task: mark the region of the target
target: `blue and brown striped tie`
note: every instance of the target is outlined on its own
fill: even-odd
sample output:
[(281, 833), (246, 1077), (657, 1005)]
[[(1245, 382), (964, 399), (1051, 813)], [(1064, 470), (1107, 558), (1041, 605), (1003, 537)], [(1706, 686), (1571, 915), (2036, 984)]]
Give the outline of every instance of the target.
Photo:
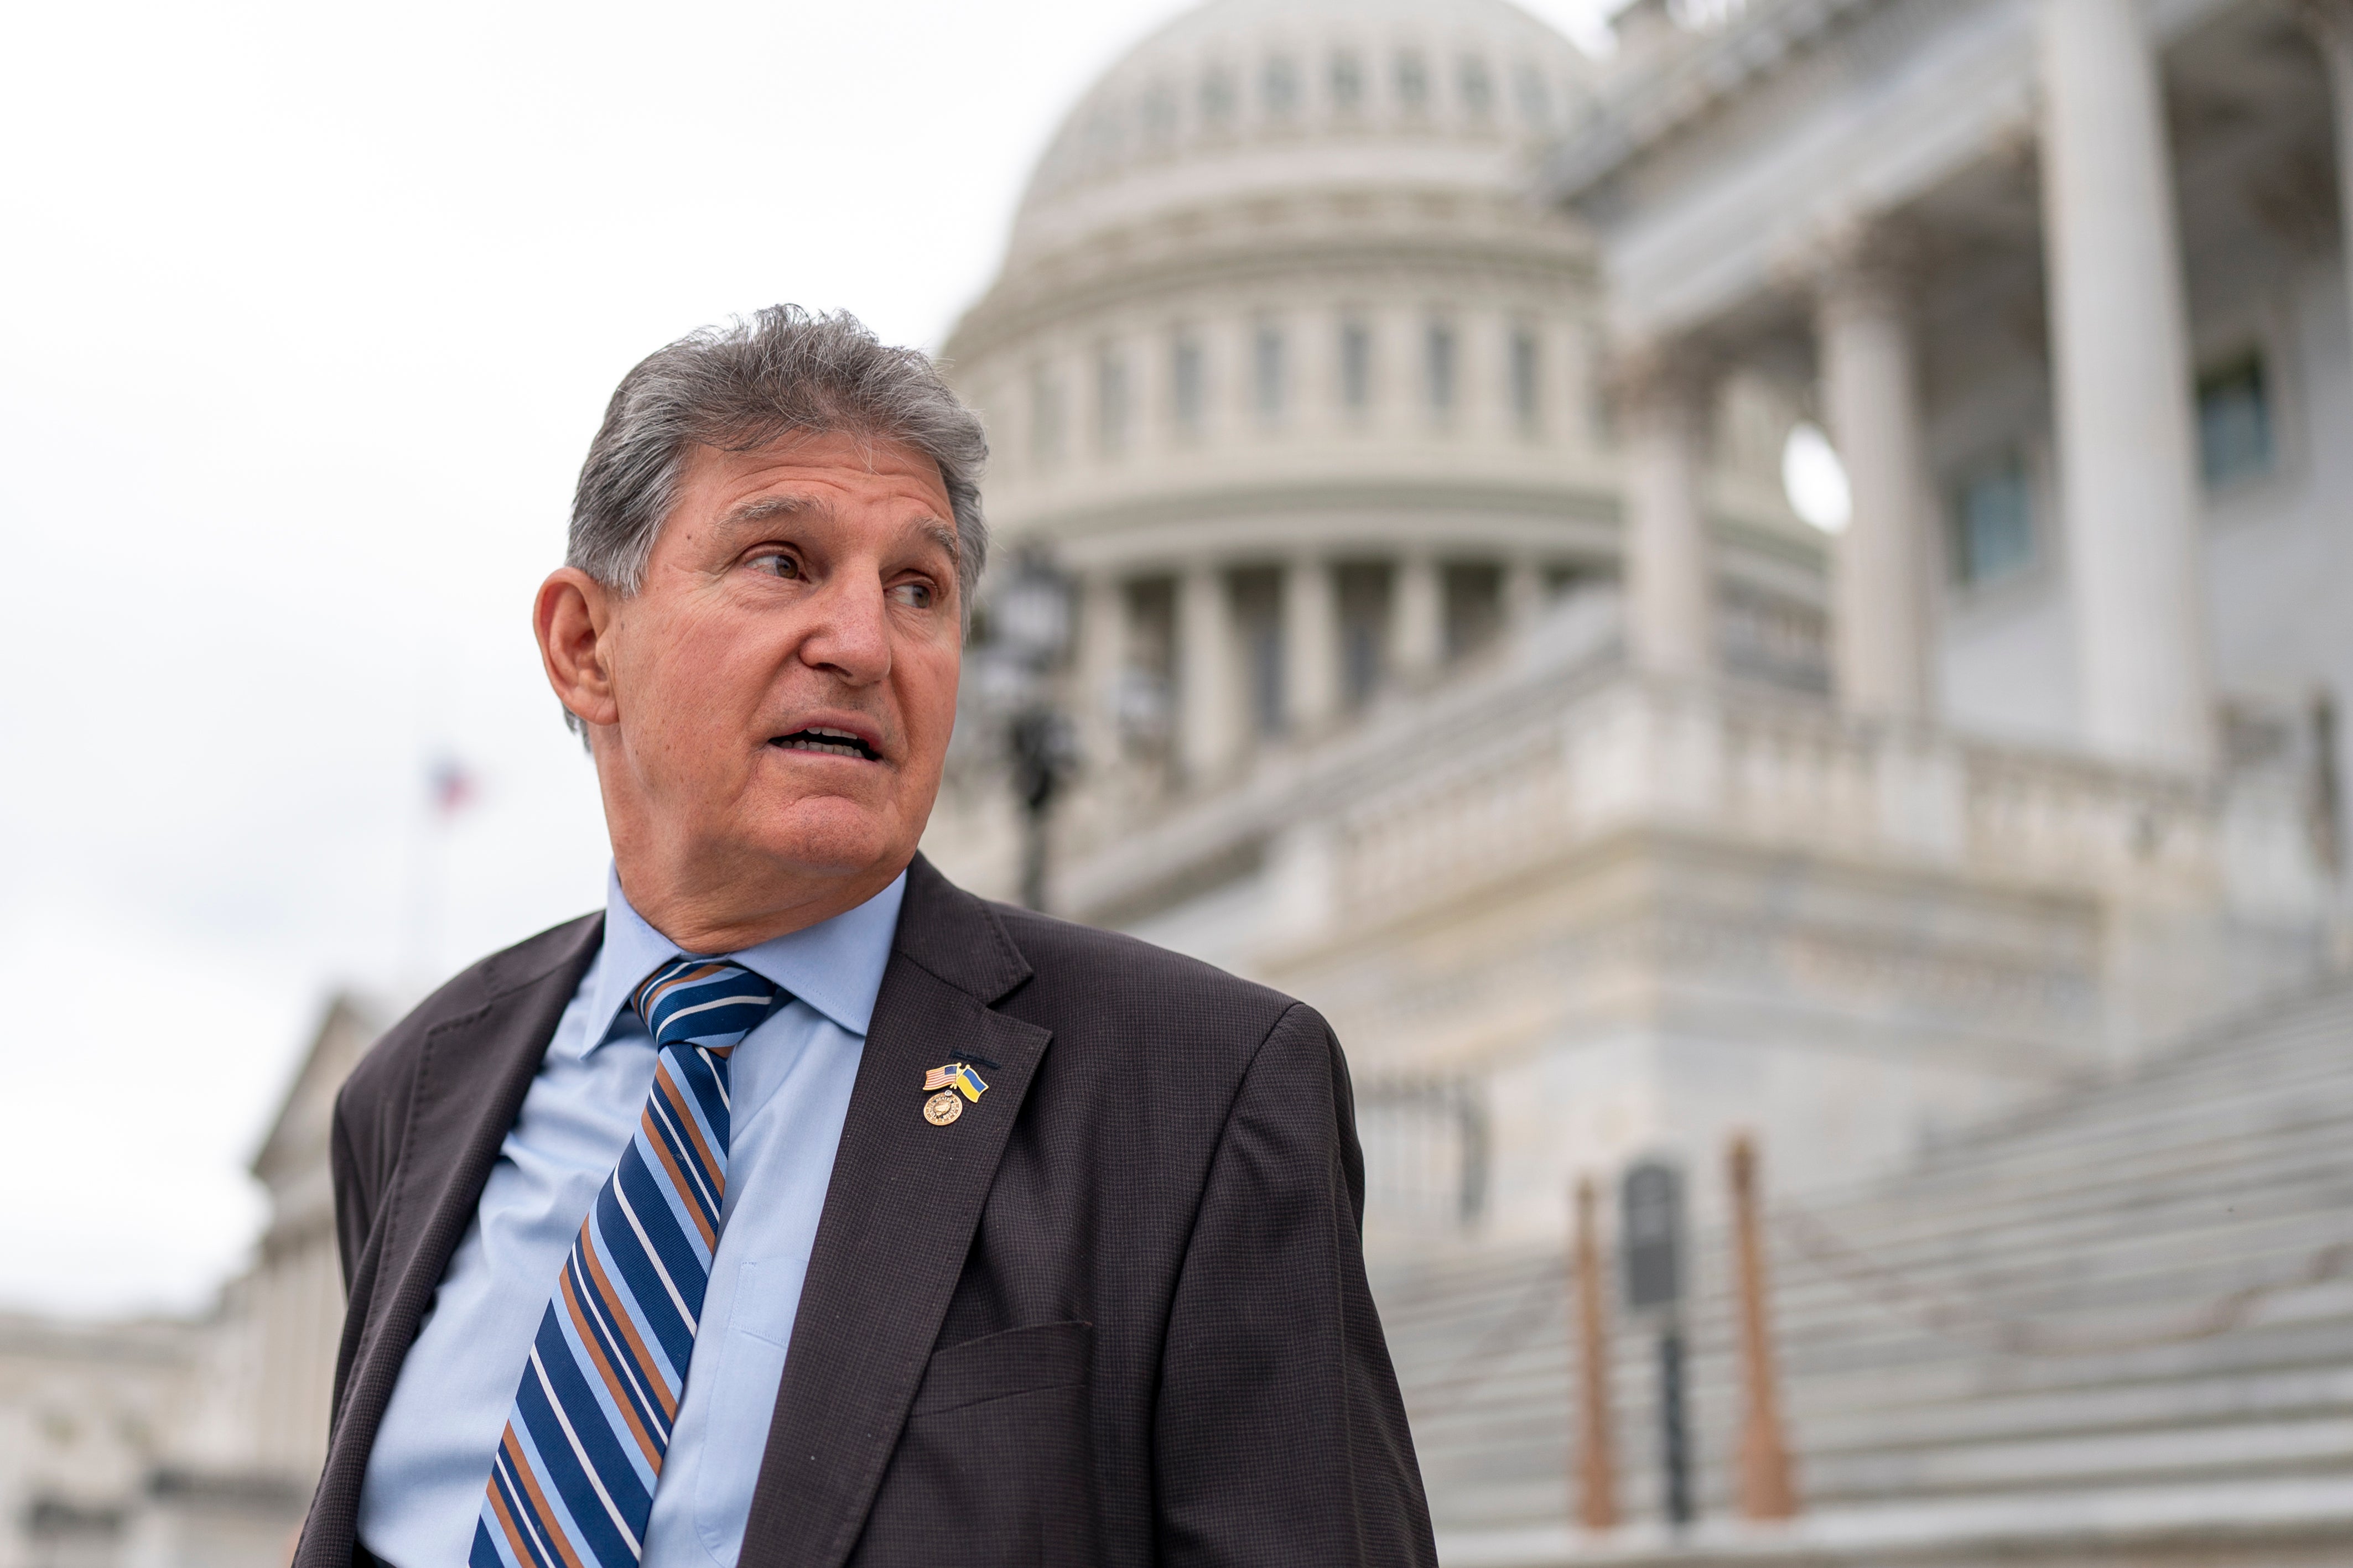
[(729, 1052), (776, 1007), (778, 989), (762, 977), (725, 962), (680, 958), (654, 971), (630, 998), (659, 1047), (654, 1084), (637, 1130), (575, 1237), (535, 1336), (492, 1468), (470, 1558), (470, 1568), (613, 1568), (639, 1561), (654, 1492), (680, 1406), (721, 1224), (730, 1137)]

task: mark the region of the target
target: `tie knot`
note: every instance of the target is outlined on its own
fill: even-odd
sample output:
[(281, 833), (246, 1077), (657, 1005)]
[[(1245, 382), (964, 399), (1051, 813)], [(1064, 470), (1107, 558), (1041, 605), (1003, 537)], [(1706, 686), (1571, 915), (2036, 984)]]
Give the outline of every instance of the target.
[(640, 1016), (659, 1048), (690, 1045), (723, 1055), (766, 1018), (776, 1004), (779, 990), (773, 983), (741, 966), (720, 960), (681, 958), (664, 963), (650, 973), (630, 996), (630, 1007)]

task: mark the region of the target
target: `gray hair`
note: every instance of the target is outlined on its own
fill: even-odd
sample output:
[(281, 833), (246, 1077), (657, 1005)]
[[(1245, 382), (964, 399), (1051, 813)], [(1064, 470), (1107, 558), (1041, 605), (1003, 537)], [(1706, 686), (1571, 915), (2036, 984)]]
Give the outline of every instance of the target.
[(978, 484), (989, 451), (981, 421), (951, 390), (932, 361), (918, 350), (888, 346), (848, 312), (814, 313), (787, 303), (690, 334), (650, 354), (627, 374), (614, 394), (577, 479), (569, 534), (566, 563), (626, 595), (638, 591), (657, 534), (672, 507), (691, 449), (699, 445), (734, 450), (758, 449), (792, 432), (840, 432), (900, 442), (934, 461), (953, 509), (960, 607), (967, 618), (988, 543)]

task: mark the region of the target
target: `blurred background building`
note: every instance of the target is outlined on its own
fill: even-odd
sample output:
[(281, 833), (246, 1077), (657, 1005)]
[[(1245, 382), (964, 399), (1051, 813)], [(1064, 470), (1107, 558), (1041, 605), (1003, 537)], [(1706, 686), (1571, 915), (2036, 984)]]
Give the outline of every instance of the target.
[[(1369, 1173), (1368, 1239), (1449, 1563), (2315, 1563), (2353, 1561), (2353, 1056), (2341, 858), (2353, 463), (2353, 5), (2270, 0), (1637, 0), (1599, 63), (1501, 0), (1211, 0), (1139, 46), (1081, 100), (1037, 167), (1002, 267), (944, 351), (994, 435), (989, 504), (1000, 536), (951, 773), (926, 849), (965, 884), (1189, 951), (1317, 1005), (1350, 1047)], [(348, 1000), (335, 1005), (256, 1165), (274, 1208), (258, 1258), (205, 1324), (0, 1324), (0, 1563), (271, 1562), (321, 1452), (338, 1293), (323, 1159), (326, 1106), (380, 1017)]]

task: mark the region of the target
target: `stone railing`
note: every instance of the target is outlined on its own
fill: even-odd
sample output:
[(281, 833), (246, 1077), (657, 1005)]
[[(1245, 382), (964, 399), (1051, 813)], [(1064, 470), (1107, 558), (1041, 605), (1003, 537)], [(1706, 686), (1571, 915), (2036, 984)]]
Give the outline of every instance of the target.
[(1623, 672), (1537, 711), (1514, 733), (1466, 749), (1336, 813), (1329, 906), (1344, 925), (1393, 919), (1466, 887), (1508, 878), (1576, 847), (1630, 828), (1690, 831), (1768, 847), (1928, 867), (2063, 891), (2120, 893), (2209, 901), (2250, 914), (2309, 919), (2322, 913), (2328, 893), (2289, 781), (2253, 772), (2212, 787), (2181, 776), (1965, 738), (1930, 728), (1857, 722), (1823, 705), (1757, 691), (1653, 682)]
[(1323, 747), (1268, 759), (1233, 789), (1187, 804), (1071, 858), (1060, 884), (1068, 913), (1124, 926), (1191, 906), (1221, 887), (1233, 889), (1208, 943), (1219, 962), (1245, 965), (1306, 950), (1557, 868), (1564, 858), (1630, 832), (1665, 833), (2174, 911), (2195, 910), (2279, 930), (2319, 931), (2334, 906), (2333, 881), (2314, 842), (2306, 786), (2294, 757), (2237, 758), (2219, 783), (2103, 762), (2071, 752), (1989, 742), (1934, 726), (1858, 721), (1824, 700), (1758, 684), (1660, 681), (1625, 669), (1607, 605), (1572, 637), (1445, 690), (1396, 707)]

